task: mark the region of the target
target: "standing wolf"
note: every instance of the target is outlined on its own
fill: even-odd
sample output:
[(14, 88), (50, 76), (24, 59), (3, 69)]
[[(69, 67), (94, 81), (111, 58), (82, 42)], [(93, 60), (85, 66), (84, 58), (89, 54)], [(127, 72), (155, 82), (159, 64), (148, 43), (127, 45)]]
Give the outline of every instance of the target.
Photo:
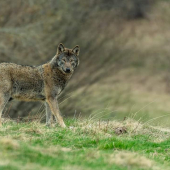
[(35, 67), (18, 65), (13, 63), (1, 63), (0, 66), (0, 126), (1, 124), (1, 120), (2, 112), (7, 102), (12, 99), (17, 99), (25, 101), (43, 101), (46, 106), (46, 124), (49, 126), (51, 123), (51, 112), (55, 117), (58, 121), (61, 127), (66, 127), (66, 126), (60, 114), (57, 98), (63, 90), (71, 77), (74, 71), (79, 64), (79, 59), (78, 57), (80, 50), (79, 46), (76, 46), (72, 49), (68, 49), (63, 46), (63, 44), (59, 44), (56, 55), (53, 57), (51, 61), (43, 65)]

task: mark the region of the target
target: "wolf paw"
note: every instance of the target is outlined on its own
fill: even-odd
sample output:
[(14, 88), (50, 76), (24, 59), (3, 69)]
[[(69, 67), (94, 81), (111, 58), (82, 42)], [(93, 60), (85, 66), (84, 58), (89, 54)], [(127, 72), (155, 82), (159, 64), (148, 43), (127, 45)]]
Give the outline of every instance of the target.
[(62, 128), (66, 128), (66, 126), (64, 123), (62, 124), (61, 125)]

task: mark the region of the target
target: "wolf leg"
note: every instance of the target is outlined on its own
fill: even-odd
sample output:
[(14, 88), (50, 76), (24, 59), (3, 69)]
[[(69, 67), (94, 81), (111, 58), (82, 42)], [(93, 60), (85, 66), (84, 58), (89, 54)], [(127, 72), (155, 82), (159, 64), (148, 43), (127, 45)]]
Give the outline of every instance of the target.
[(8, 103), (9, 97), (8, 95), (0, 94), (0, 126), (2, 126), (2, 120), (1, 119), (2, 113), (6, 104)]
[(52, 112), (55, 117), (55, 119), (57, 119), (59, 123), (60, 126), (62, 127), (66, 127), (66, 126), (61, 115), (60, 116), (60, 112), (58, 104), (57, 99), (53, 98), (49, 98), (47, 101), (47, 103), (48, 103), (50, 108)]
[(46, 109), (46, 126), (51, 126), (51, 122), (52, 116), (50, 108), (48, 103), (47, 102), (45, 103)]

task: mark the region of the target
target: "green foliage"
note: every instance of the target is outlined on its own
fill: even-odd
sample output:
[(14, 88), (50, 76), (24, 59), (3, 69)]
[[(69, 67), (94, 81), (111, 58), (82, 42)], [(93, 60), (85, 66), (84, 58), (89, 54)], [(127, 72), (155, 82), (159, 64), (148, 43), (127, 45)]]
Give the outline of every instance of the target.
[[(78, 120), (68, 119), (66, 123), (73, 126), (69, 128), (63, 129), (59, 127), (52, 128), (48, 128), (36, 122), (30, 123), (20, 123), (8, 122), (4, 124), (0, 131), (0, 169), (9, 169), (13, 170), (18, 169), (30, 169), (43, 168), (51, 170), (54, 169), (101, 169), (105, 170), (108, 169), (125, 170), (129, 168), (135, 170), (150, 169), (154, 169), (154, 167), (166, 169), (170, 165), (169, 152), (170, 139), (167, 139), (161, 142), (154, 142), (155, 137), (150, 137), (149, 133), (150, 131), (144, 133), (140, 132), (132, 134), (128, 128), (128, 134), (123, 134), (118, 136), (113, 132), (111, 130), (111, 126), (108, 126), (108, 132), (95, 129), (95, 126), (88, 128), (90, 124), (83, 120)], [(160, 131), (156, 130), (152, 135), (153, 136), (159, 134), (166, 136), (170, 134), (168, 131), (166, 135)], [(144, 159), (144, 162), (141, 164), (139, 159)], [(149, 163), (153, 161), (153, 165)], [(111, 136), (107, 137), (109, 133)]]

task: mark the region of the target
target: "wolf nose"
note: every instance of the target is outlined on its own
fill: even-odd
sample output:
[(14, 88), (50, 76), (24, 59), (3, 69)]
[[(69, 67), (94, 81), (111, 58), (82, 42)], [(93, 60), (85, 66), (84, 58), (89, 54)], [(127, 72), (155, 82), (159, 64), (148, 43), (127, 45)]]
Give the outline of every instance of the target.
[(71, 69), (70, 71), (70, 68), (66, 68), (66, 72), (69, 73), (70, 73)]

